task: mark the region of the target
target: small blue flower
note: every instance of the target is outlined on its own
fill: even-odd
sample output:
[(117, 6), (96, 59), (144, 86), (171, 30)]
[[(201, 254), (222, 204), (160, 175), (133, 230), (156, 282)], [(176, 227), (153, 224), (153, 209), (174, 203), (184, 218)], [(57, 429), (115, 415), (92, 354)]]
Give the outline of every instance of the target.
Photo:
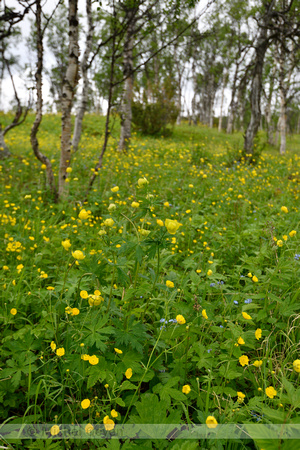
[(222, 325), (218, 326), (221, 328), (224, 328), (224, 326)]
[(209, 349), (208, 348), (207, 353), (210, 353), (212, 350), (213, 349)]
[(162, 323), (167, 322), (167, 320), (163, 318), (161, 318), (160, 321)]
[(236, 305), (238, 305), (238, 301), (234, 300), (233, 303)]
[(244, 302), (245, 304), (249, 304), (252, 303), (252, 299), (248, 298), (250, 299), (246, 299)]
[(210, 287), (214, 287), (215, 285), (215, 283), (211, 283), (210, 286)]

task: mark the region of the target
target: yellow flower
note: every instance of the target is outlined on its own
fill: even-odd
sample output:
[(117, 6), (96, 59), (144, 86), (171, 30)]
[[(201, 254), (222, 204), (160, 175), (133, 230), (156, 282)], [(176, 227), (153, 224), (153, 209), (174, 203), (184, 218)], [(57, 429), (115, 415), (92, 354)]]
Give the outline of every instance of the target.
[(80, 297), (84, 299), (87, 299), (89, 296), (87, 291), (83, 290), (80, 292)]
[(267, 387), (265, 391), (267, 396), (272, 399), (277, 395), (277, 391), (271, 386)]
[(60, 433), (60, 429), (58, 425), (53, 425), (50, 430), (50, 434), (53, 436), (55, 436), (59, 434)]
[(116, 187), (111, 188), (111, 191), (115, 193), (119, 191), (119, 187), (118, 186), (114, 186)]
[(206, 309), (204, 309), (203, 308), (202, 313), (203, 318), (208, 319), (207, 312), (206, 314)]
[(108, 211), (111, 212), (115, 211), (116, 209), (116, 205), (113, 203), (111, 203), (108, 207)]
[(88, 219), (90, 215), (89, 212), (88, 212), (84, 209), (82, 209), (79, 214), (79, 216), (78, 214), (79, 219), (83, 220)]
[(237, 399), (239, 403), (243, 403), (245, 396), (246, 395), (241, 392), (237, 392), (238, 399)]
[(211, 428), (212, 429), (217, 427), (218, 423), (216, 419), (212, 416), (208, 416), (206, 420), (206, 426), (207, 424), (208, 428)]
[(161, 219), (157, 219), (157, 221), (156, 221), (158, 225), (162, 227), (163, 225), (164, 227), (164, 224), (162, 220)]
[(102, 236), (106, 234), (106, 231), (105, 230), (101, 230), (97, 233), (101, 236)]
[(90, 359), (88, 359), (90, 364), (93, 365), (97, 365), (99, 362), (99, 358), (95, 355), (93, 355), (88, 358)]
[(131, 207), (136, 208), (137, 208), (141, 205), (139, 203), (134, 201), (134, 202), (131, 203)]
[(48, 167), (44, 164), (42, 164), (41, 167), (42, 170), (44, 170)]
[(293, 363), (293, 369), (298, 373), (300, 373), (300, 360), (298, 359), (299, 360), (295, 360)]
[(24, 267), (23, 264), (19, 264), (17, 267), (18, 273), (20, 273)]
[(258, 368), (262, 365), (263, 361), (261, 360), (257, 360), (255, 361), (254, 361), (253, 365)]
[(239, 345), (244, 345), (245, 343), (244, 339), (241, 337), (239, 337), (238, 342)]
[(103, 297), (101, 296), (99, 291), (96, 292), (99, 292), (99, 295), (89, 295), (89, 299), (88, 301), (90, 306), (96, 306), (100, 305), (102, 301), (104, 301)]
[(114, 347), (115, 352), (119, 354), (122, 354), (124, 352), (122, 350), (115, 348)]
[(138, 181), (138, 186), (141, 187), (145, 186), (145, 185), (149, 184), (148, 180), (144, 177), (143, 178), (139, 178)]
[(111, 412), (111, 416), (114, 418), (118, 417), (118, 413), (114, 408)]
[(250, 272), (246, 275), (250, 278), (252, 278), (252, 276), (253, 276), (251, 272)]
[(48, 286), (46, 289), (50, 291), (56, 290), (55, 289), (55, 288), (51, 286)]
[(294, 237), (295, 236), (297, 232), (295, 230), (291, 230), (293, 231), (289, 232), (289, 236), (292, 237)]
[(61, 242), (61, 243), (64, 248), (64, 249), (68, 251), (71, 246), (70, 239), (67, 239)]
[(69, 306), (65, 308), (66, 315), (67, 314), (71, 314), (72, 312), (72, 308)]
[(53, 352), (54, 351), (56, 350), (56, 345), (54, 341), (53, 340), (50, 344), (50, 346)]
[(249, 360), (248, 356), (244, 355), (243, 354), (240, 358), (239, 356), (239, 363), (243, 366), (247, 365), (249, 364)]
[(258, 341), (262, 336), (262, 330), (258, 328), (255, 332), (255, 337)]
[(179, 228), (179, 227), (183, 225), (176, 220), (166, 219), (165, 221), (165, 225), (167, 229), (167, 231), (171, 234), (175, 234)]
[(85, 257), (85, 256), (82, 251), (78, 250), (77, 250), (73, 252), (72, 251), (72, 255), (75, 259), (79, 260), (83, 260)]
[(91, 403), (89, 399), (84, 399), (83, 401), (82, 399), (81, 405), (82, 409), (86, 409), (89, 408), (90, 404)]
[(253, 282), (258, 282), (258, 278), (255, 276), (253, 276), (252, 279)]
[(210, 276), (214, 273), (212, 271), (210, 268), (207, 272), (207, 275)]
[(191, 387), (188, 385), (184, 385), (182, 388), (182, 392), (185, 394), (189, 394), (190, 390), (191, 392)]
[(94, 426), (91, 424), (87, 424), (85, 427), (85, 431), (88, 435), (90, 433), (94, 430)]
[(104, 221), (104, 225), (110, 227), (112, 227), (114, 224), (114, 220), (112, 218), (108, 218)]
[(166, 201), (164, 204), (164, 206), (169, 207), (170, 206), (169, 202)]
[(181, 325), (186, 323), (186, 322), (185, 318), (181, 315), (177, 315), (176, 318), (177, 323)]
[(247, 320), (251, 320), (252, 318), (250, 315), (245, 312), (242, 312), (242, 314), (243, 318)]
[(166, 282), (166, 286), (170, 288), (174, 288), (174, 283), (172, 281), (168, 280)]
[(141, 228), (140, 233), (142, 236), (148, 236), (149, 235), (151, 231), (150, 230), (142, 229)]
[[(287, 235), (283, 235), (284, 242), (285, 241), (287, 241), (288, 237)], [(278, 245), (278, 244), (277, 243), (277, 245)]]
[(85, 361), (89, 361), (91, 357), (87, 354), (83, 354), (82, 356), (81, 354), (81, 359)]
[(12, 308), (10, 311), (10, 315), (11, 313), (14, 317), (17, 313), (17, 309), (16, 308)]
[(133, 373), (131, 368), (128, 368), (125, 373), (126, 378), (129, 379), (131, 378)]
[(71, 173), (72, 172), (72, 168), (70, 167), (69, 166), (66, 170), (66, 173)]
[(73, 316), (79, 315), (80, 311), (78, 308), (73, 308), (71, 314)]
[(281, 240), (277, 240), (277, 245), (278, 247), (282, 247), (283, 245), (283, 241)]
[(115, 425), (114, 421), (113, 420), (108, 417), (110, 416), (105, 416), (103, 420), (104, 425), (106, 430), (109, 431), (114, 429)]
[(58, 348), (56, 351), (56, 355), (58, 356), (62, 356), (65, 355), (65, 350), (62, 346), (62, 348)]
[(282, 212), (287, 213), (288, 213), (288, 208), (286, 206), (282, 206), (281, 209)]

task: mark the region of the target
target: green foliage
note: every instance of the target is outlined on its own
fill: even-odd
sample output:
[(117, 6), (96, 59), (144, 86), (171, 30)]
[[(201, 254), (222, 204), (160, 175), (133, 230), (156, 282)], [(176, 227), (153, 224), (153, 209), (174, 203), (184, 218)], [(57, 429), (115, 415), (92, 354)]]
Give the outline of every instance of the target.
[[(147, 103), (133, 102), (132, 109), (132, 119), (135, 130), (144, 135), (156, 135), (160, 133), (166, 135), (170, 135), (179, 112), (174, 102), (175, 101), (165, 100), (160, 95), (154, 103)], [(171, 125), (171, 128), (167, 127)]]
[[(30, 115), (29, 122), (12, 131), (9, 142), (10, 148), (20, 157), (1, 162), (0, 269), (1, 373), (0, 396), (0, 415), (8, 423), (49, 423), (48, 439), (12, 441), (16, 448), (56, 448), (49, 429), (55, 424), (77, 424), (112, 425), (126, 424), (146, 438), (116, 441), (100, 439), (64, 440), (65, 448), (182, 448), (254, 448), (288, 448), (285, 438), (272, 439), (249, 426), (257, 424), (298, 424), (300, 401), (299, 374), (295, 361), (299, 360), (299, 263), (299, 137), (288, 143), (295, 150), (282, 157), (272, 151), (263, 151), (255, 168), (237, 157), (231, 165), (225, 160), (228, 149), (238, 150), (241, 134), (229, 136), (203, 127), (175, 126), (173, 138), (133, 137), (128, 155), (115, 153), (112, 137), (101, 173), (87, 203), (81, 203), (85, 184), (102, 143), (96, 135), (83, 135), (83, 153), (74, 157), (70, 177), (70, 199), (56, 206), (49, 201), (44, 172), (31, 154), (28, 132), (33, 119)], [(220, 424), (244, 424), (251, 439), (197, 439), (182, 441), (173, 437), (185, 432), (185, 425), (204, 425), (210, 415)], [(60, 127), (59, 117), (50, 114), (43, 122), (40, 138), (41, 147), (57, 169)], [(86, 116), (86, 129), (95, 130), (99, 120), (97, 116)], [(119, 432), (116, 428), (104, 431), (106, 437)], [(159, 439), (160, 433), (169, 439)]]

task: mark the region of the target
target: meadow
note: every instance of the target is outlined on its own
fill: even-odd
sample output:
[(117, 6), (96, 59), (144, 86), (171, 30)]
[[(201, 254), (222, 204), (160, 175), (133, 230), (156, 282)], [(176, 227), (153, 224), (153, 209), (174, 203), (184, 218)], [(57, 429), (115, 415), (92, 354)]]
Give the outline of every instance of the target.
[[(24, 449), (122, 448), (227, 449), (298, 449), (299, 440), (255, 437), (249, 430), (249, 439), (212, 439), (212, 434), (200, 439), (159, 439), (156, 425), (143, 430), (147, 439), (105, 439), (117, 434), (117, 425), (159, 424), (164, 426), (202, 424), (209, 433), (215, 433), (222, 424), (299, 424), (300, 392), (299, 382), (300, 366), (300, 277), (299, 212), (300, 190), (300, 136), (289, 136), (287, 154), (280, 157), (278, 150), (264, 145), (265, 135), (261, 134), (256, 144), (257, 155), (252, 166), (241, 159), (242, 133), (228, 135), (201, 126), (191, 127), (186, 124), (176, 127), (172, 136), (153, 138), (134, 135), (127, 155), (117, 153), (118, 125), (113, 131), (102, 167), (86, 203), (84, 193), (101, 151), (103, 118), (87, 114), (78, 153), (74, 154), (68, 180), (70, 193), (67, 201), (56, 204), (51, 201), (42, 166), (34, 157), (28, 140), (33, 117), (7, 134), (7, 143), (14, 156), (1, 162), (0, 231), (1, 353), (0, 376), (0, 418), (4, 424), (48, 424), (45, 439), (2, 438), (3, 448)], [(51, 159), (56, 175), (59, 169), (60, 121), (59, 115), (45, 115), (39, 134), (41, 150)], [(82, 439), (62, 439), (63, 424), (82, 424)], [(104, 438), (94, 438), (100, 424)], [(1, 115), (2, 123), (10, 117)]]

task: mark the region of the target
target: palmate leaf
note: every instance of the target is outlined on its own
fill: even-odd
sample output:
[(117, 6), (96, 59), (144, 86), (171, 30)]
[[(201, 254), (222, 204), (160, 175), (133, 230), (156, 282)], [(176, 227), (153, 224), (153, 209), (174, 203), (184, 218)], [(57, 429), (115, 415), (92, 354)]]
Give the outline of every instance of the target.
[(142, 353), (143, 347), (145, 343), (151, 337), (146, 333), (145, 326), (141, 323), (136, 323), (134, 324), (129, 324), (128, 330), (120, 329), (116, 329), (115, 332), (116, 342), (116, 346), (118, 347), (123, 345), (132, 347), (133, 350), (137, 350), (138, 352)]
[(83, 341), (85, 345), (90, 346), (96, 345), (95, 346), (102, 351), (106, 351), (106, 345), (103, 343), (108, 340), (109, 335), (114, 334), (115, 330), (112, 326), (103, 326), (107, 323), (108, 317), (106, 314), (105, 316), (98, 318), (97, 317), (89, 323), (85, 324), (84, 329), (84, 337)]
[(158, 384), (153, 388), (153, 392), (159, 394), (161, 400), (165, 400), (167, 405), (169, 406), (171, 402), (171, 398), (175, 400), (181, 401), (185, 401), (186, 397), (182, 392), (177, 389), (173, 388), (174, 385), (178, 384), (180, 377), (172, 377), (164, 385), (160, 383)]
[[(131, 416), (131, 418), (129, 422), (139, 424), (173, 424), (180, 423), (181, 415), (181, 411), (174, 411), (170, 410), (166, 401), (158, 399), (157, 395), (153, 394), (143, 394), (141, 400), (141, 401), (136, 403), (135, 405), (138, 415)], [(143, 429), (144, 432), (144, 426)]]

